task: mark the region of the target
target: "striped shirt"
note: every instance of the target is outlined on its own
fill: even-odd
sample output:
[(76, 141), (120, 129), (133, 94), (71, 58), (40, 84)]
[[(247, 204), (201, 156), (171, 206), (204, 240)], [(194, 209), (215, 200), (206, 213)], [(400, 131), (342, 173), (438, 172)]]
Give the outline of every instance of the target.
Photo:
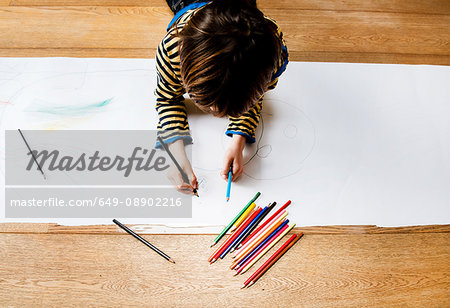
[[(179, 19), (175, 26), (171, 27), (161, 42), (158, 47), (156, 57), (157, 79), (157, 86), (155, 91), (156, 101), (156, 109), (159, 118), (158, 129), (158, 133), (168, 144), (182, 138), (185, 144), (193, 143), (190, 135), (186, 109), (183, 96), (185, 92), (182, 82), (180, 67), (179, 38), (174, 35), (176, 30), (180, 31), (193, 15), (197, 11), (202, 8), (197, 8), (185, 12)], [(255, 143), (255, 131), (260, 119), (263, 97), (261, 97), (255, 105), (248, 111), (239, 117), (229, 117), (229, 124), (227, 128), (226, 135), (231, 136), (237, 134), (245, 136), (248, 143)], [(274, 89), (278, 81), (278, 78), (284, 70), (288, 61), (288, 53), (281, 32), (277, 24), (277, 33), (283, 43), (282, 54), (276, 70), (268, 89)], [(272, 19), (265, 17), (269, 20), (276, 24)]]

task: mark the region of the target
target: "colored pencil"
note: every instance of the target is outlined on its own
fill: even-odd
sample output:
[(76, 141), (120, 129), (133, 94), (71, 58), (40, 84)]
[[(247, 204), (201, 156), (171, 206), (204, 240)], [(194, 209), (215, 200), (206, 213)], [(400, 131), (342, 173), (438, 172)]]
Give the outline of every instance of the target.
[(259, 253), (265, 249), (268, 245), (275, 240), (288, 229), (289, 229), (289, 225), (288, 224), (289, 220), (287, 220), (282, 224), (267, 238), (254, 249), (248, 256), (238, 263), (235, 267), (236, 273), (233, 275), (235, 276), (241, 273), (246, 267), (249, 264), (256, 258), (257, 258)]
[(237, 270), (235, 274), (235, 276), (239, 274), (245, 267), (248, 264), (263, 250), (267, 243), (273, 241), (273, 239), (275, 239), (287, 229), (289, 228), (289, 220), (285, 220), (272, 234), (261, 243), (248, 255), (236, 265), (234, 269)]
[(255, 195), (248, 203), (239, 213), (222, 231), (215, 239), (211, 245), (210, 247), (211, 247), (218, 243), (220, 240), (233, 225), (247, 209), (252, 204), (253, 204), (260, 195), (262, 193), (258, 192)]
[(262, 246), (260, 250), (255, 253), (252, 257), (239, 267), (238, 272), (239, 273), (243, 274), (244, 273), (249, 269), (260, 259), (274, 246), (287, 234), (294, 228), (296, 224), (294, 223), (286, 229), (280, 234), (277, 234), (263, 246)]
[(263, 228), (257, 232), (256, 229), (251, 235), (251, 240), (247, 241), (247, 242), (237, 249), (236, 248), (237, 254), (234, 256), (236, 257), (240, 255), (248, 246), (254, 242), (254, 240), (261, 236), (264, 232), (274, 224), (281, 216), (286, 217), (288, 213), (286, 210), (284, 210), (278, 214), (273, 220), (270, 224), (268, 224)]
[(242, 225), (223, 242), (210, 257), (208, 260), (210, 262), (215, 262), (219, 257), (222, 253), (234, 240), (248, 225), (261, 211), (262, 210), (259, 206), (242, 224)]
[(19, 132), (31, 155), (42, 175), (45, 180), (46, 178), (46, 177), (41, 167), (38, 162), (36, 157), (28, 143), (25, 138), (23, 134), (19, 128), (18, 130)]
[(269, 218), (262, 223), (254, 232), (241, 243), (242, 246), (246, 244), (249, 240), (267, 224), (282, 211), (288, 207), (291, 203), (291, 200), (289, 200)]
[(258, 227), (259, 224), (270, 211), (275, 207), (276, 203), (277, 202), (273, 202), (273, 203), (268, 206), (267, 205), (267, 210), (263, 212), (261, 216), (251, 225), (252, 226), (243, 232), (245, 232), (240, 238), (233, 246), (233, 252), (242, 242), (242, 241), (246, 239), (252, 232), (254, 230)]
[(170, 262), (174, 263), (176, 262), (172, 259), (166, 254), (153, 245), (143, 238), (127, 227), (115, 219), (113, 219), (113, 222), (128, 233), (137, 239), (156, 252)]
[(255, 242), (251, 245), (247, 247), (246, 251), (236, 257), (233, 263), (230, 267), (232, 269), (236, 267), (237, 265), (241, 265), (257, 252), (264, 244), (262, 243), (265, 243), (270, 240), (271, 237), (276, 234), (277, 230), (279, 231), (282, 228), (289, 223), (289, 220), (283, 217), (282, 219), (278, 221), (272, 226), (268, 229), (266, 234), (262, 235), (264, 236), (259, 240)]
[(251, 243), (251, 245), (247, 246), (245, 250), (241, 251), (238, 255), (236, 255), (234, 259), (234, 263), (238, 263), (243, 259), (254, 249), (262, 242), (275, 230), (284, 222), (286, 221), (285, 215), (273, 223), (264, 233), (260, 235), (256, 241)]
[(226, 254), (232, 249), (234, 244), (239, 240), (246, 231), (264, 211), (266, 207), (262, 209), (258, 207), (258, 210), (253, 212), (253, 213), (246, 221), (242, 228), (241, 227), (232, 234), (234, 236), (232, 240), (229, 242), (227, 244), (220, 254), (219, 258), (223, 259)]
[(231, 185), (232, 179), (232, 166), (231, 164), (228, 176), (228, 181), (226, 197), (227, 201), (228, 202), (230, 198)]
[(272, 241), (273, 239), (278, 237), (281, 234), (287, 229), (289, 228), (289, 219), (287, 219), (266, 239), (260, 244), (251, 252), (235, 266), (236, 273), (233, 275), (235, 276), (239, 274), (245, 267), (248, 264), (257, 256), (259, 252), (264, 249), (264, 247), (267, 243)]
[[(164, 142), (160, 136), (157, 136), (158, 141), (159, 141), (171, 159), (179, 171), (182, 176), (183, 180), (185, 183), (190, 185), (189, 179), (187, 175), (181, 167), (169, 149), (169, 148)], [(193, 194), (197, 196), (198, 197), (199, 196), (197, 191), (194, 187), (193, 190)]]
[(266, 210), (267, 212), (267, 206), (265, 206), (256, 216), (252, 215), (253, 216), (249, 223), (246, 225), (244, 229), (239, 230), (240, 232), (220, 255), (220, 258), (223, 259), (237, 243), (242, 237), (261, 216)]
[(225, 250), (220, 256), (222, 260), (232, 249), (236, 247), (243, 238), (244, 236), (248, 234), (248, 232), (254, 228), (255, 224), (259, 223), (263, 216), (264, 218), (264, 213), (268, 213), (267, 212), (269, 208), (270, 207), (266, 206), (261, 211), (246, 227), (235, 239)]
[(233, 232), (236, 228), (240, 226), (243, 221), (244, 221), (246, 217), (248, 217), (254, 208), (255, 208), (256, 204), (254, 203), (252, 203), (247, 209), (239, 218), (234, 224), (230, 230), (230, 232)]
[(241, 287), (244, 288), (245, 286), (249, 287), (255, 283), (259, 278), (263, 276), (265, 272), (285, 254), (302, 236), (302, 234), (295, 234), (290, 238), (289, 238), (287, 242), (282, 246), (253, 274), (245, 281), (243, 286)]
[(235, 262), (239, 262), (241, 260), (252, 250), (258, 245), (268, 236), (284, 222), (285, 218), (288, 214), (288, 212), (284, 212), (283, 214), (280, 213), (281, 216), (276, 219), (271, 225), (268, 225), (268, 228), (264, 230), (264, 232), (259, 235), (255, 240), (251, 242), (243, 249), (237, 254), (235, 258)]

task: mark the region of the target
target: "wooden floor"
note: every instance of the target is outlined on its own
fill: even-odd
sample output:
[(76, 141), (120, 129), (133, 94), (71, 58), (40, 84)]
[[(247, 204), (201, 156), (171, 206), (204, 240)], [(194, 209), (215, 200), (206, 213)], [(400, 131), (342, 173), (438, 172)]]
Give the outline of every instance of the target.
[[(400, 228), (379, 228), (375, 226), (320, 227), (300, 228), (306, 235), (251, 289), (239, 290), (242, 283), (251, 272), (235, 278), (228, 268), (230, 257), (210, 266), (206, 260), (211, 251), (208, 247), (214, 235), (146, 235), (148, 239), (175, 259), (177, 264), (169, 263), (129, 236), (122, 233), (114, 226), (67, 227), (50, 224), (0, 224), (0, 307), (65, 306), (83, 307), (92, 306), (114, 307), (125, 306), (248, 307), (450, 307), (450, 225)], [(292, 61), (392, 63), (450, 65), (450, 0), (381, 0), (375, 1), (353, 0), (258, 0), (260, 7), (269, 16), (277, 20), (284, 32)], [(0, 0), (0, 57), (64, 56), (85, 57), (152, 57), (171, 15), (163, 0)]]
[[(265, 14), (277, 20), (284, 33), (292, 61), (345, 62), (406, 63), (417, 64), (450, 64), (450, 0), (378, 0), (374, 1), (352, 0), (258, 0), (259, 5)], [(156, 48), (171, 18), (171, 12), (166, 5), (164, 0), (0, 0), (0, 56), (55, 56), (144, 58), (154, 57)]]
[(203, 306), (214, 307), (439, 307), (450, 307), (450, 237), (448, 233), (390, 234), (305, 235), (272, 269), (251, 288), (242, 290), (240, 286), (250, 273), (234, 278), (228, 267), (231, 263), (229, 257), (210, 266), (207, 260), (210, 252), (209, 245), (214, 237), (210, 235), (147, 235), (147, 239), (162, 249), (175, 260), (176, 264), (169, 263), (128, 235), (48, 234), (8, 234), (0, 235), (0, 306), (5, 307), (57, 306), (62, 307), (69, 305), (80, 307), (94, 306), (113, 307), (124, 306), (199, 307)]

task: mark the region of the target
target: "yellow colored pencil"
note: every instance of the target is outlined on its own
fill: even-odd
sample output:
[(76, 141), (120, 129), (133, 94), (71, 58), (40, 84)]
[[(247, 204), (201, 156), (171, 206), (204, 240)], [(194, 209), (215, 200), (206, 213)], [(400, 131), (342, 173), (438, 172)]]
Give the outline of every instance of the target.
[(295, 223), (287, 229), (265, 249), (250, 263), (242, 270), (241, 269), (240, 274), (242, 274), (244, 273), (254, 265), (259, 259), (263, 257), (265, 253), (266, 253), (289, 232), (293, 229), (296, 224)]
[(280, 226), (283, 222), (288, 213), (286, 212), (282, 215), (276, 220), (260, 235), (256, 238), (242, 251), (237, 255), (233, 261), (233, 268), (249, 253), (260, 244), (263, 240)]
[(255, 207), (257, 205), (254, 203), (252, 203), (247, 209), (238, 219), (233, 225), (231, 229), (231, 233), (232, 232), (237, 228), (238, 228), (243, 221), (248, 217)]

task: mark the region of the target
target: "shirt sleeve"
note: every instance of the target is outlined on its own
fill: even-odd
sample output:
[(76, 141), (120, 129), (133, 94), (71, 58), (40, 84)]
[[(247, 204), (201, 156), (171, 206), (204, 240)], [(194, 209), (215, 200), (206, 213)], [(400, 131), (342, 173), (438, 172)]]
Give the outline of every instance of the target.
[[(230, 122), (226, 131), (226, 135), (231, 137), (235, 134), (241, 135), (247, 138), (246, 139), (247, 143), (255, 143), (255, 132), (259, 122), (261, 115), (263, 97), (261, 97), (255, 105), (254, 107), (240, 117), (230, 117)], [(271, 90), (275, 88), (278, 82), (278, 79), (285, 70), (288, 63), (288, 51), (286, 46), (281, 32), (278, 32), (280, 38), (282, 42), (282, 54), (280, 58), (276, 69), (273, 74), (271, 82), (268, 87), (268, 90)]]
[[(155, 92), (156, 100), (156, 109), (159, 119), (157, 128), (159, 136), (167, 143), (171, 143), (182, 138), (185, 144), (193, 143), (190, 135), (186, 109), (183, 96), (184, 90), (181, 82), (177, 76), (176, 71), (179, 71), (179, 62), (177, 62), (178, 50), (178, 39), (172, 37), (168, 34), (161, 42), (158, 47), (156, 57), (157, 84)], [(157, 141), (156, 148), (162, 147)]]

